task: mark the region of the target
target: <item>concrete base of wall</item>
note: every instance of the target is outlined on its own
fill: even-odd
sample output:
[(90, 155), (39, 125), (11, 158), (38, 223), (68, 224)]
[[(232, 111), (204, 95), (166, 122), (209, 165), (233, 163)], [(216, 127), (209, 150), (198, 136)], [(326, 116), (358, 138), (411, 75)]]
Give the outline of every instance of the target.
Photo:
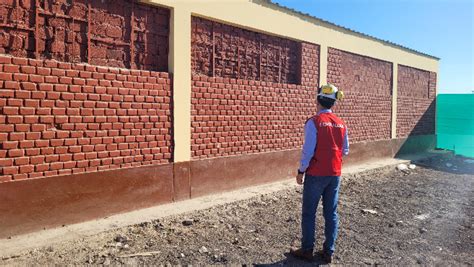
[[(92, 173), (7, 182), (0, 183), (0, 239), (11, 236), (107, 216), (118, 213), (229, 190), (264, 183), (272, 182), (292, 177), (296, 172), (300, 151), (296, 150), (275, 152), (210, 159), (155, 166), (142, 167)], [(389, 158), (415, 152), (422, 152), (435, 147), (435, 135), (409, 137), (408, 138), (351, 144), (351, 155), (345, 159), (345, 166), (382, 158)]]

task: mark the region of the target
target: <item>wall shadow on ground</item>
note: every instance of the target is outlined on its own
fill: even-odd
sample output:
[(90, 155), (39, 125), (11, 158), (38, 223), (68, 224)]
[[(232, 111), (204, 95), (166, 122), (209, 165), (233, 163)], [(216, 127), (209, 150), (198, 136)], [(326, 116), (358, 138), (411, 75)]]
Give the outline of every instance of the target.
[(435, 149), (436, 145), (435, 130), (435, 118), (432, 117), (435, 115), (436, 105), (436, 101), (432, 101), (430, 105), (412, 129), (406, 138), (394, 154), (394, 158), (407, 159), (411, 159), (410, 155)]
[(454, 153), (450, 152), (444, 153), (433, 153), (428, 157), (421, 159), (413, 161), (414, 164), (424, 168), (428, 168), (433, 170), (445, 172), (453, 174), (464, 175), (474, 175), (474, 159), (458, 155), (454, 155)]
[[(403, 142), (398, 150), (395, 154), (395, 158), (410, 160), (416, 165), (435, 170), (456, 174), (469, 174), (474, 175), (474, 162), (470, 164), (472, 158), (465, 157), (458, 155), (454, 155), (454, 152), (450, 151), (436, 149), (436, 135), (434, 132), (430, 133), (426, 132), (427, 124), (435, 121), (432, 117), (435, 113), (436, 105), (436, 101), (433, 101), (408, 136)], [(419, 157), (415, 156), (419, 153)]]

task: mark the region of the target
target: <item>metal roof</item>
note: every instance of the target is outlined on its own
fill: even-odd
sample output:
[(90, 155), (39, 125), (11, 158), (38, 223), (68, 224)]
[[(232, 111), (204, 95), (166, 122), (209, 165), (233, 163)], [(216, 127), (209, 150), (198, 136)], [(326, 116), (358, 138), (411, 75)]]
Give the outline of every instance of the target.
[[(274, 6), (285, 11), (287, 11), (301, 17), (301, 16), (309, 19), (318, 21), (318, 22), (334, 26), (342, 30), (348, 31), (354, 33), (363, 37), (388, 44), (397, 48), (400, 48), (407, 51), (420, 55), (435, 59), (440, 61), (440, 58), (418, 51), (392, 42), (390, 41), (381, 39), (364, 33), (353, 30), (349, 28), (338, 25), (334, 23), (330, 22), (300, 11), (281, 5), (270, 0), (262, 0), (260, 1)], [(253, 1), (256, 2), (258, 1)]]

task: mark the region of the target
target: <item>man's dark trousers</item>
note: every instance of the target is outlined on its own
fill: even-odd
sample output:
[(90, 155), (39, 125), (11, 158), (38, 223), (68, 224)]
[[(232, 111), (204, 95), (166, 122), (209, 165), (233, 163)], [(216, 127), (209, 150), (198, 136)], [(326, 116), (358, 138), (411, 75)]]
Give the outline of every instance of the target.
[(340, 176), (314, 176), (306, 175), (304, 179), (303, 197), (302, 216), (302, 250), (313, 250), (315, 242), (315, 224), (316, 212), (319, 201), (322, 195), (323, 203), (323, 213), (325, 221), (325, 240), (323, 249), (332, 256), (335, 250), (335, 242), (337, 237), (338, 227), (338, 216), (337, 211), (339, 187), (340, 187)]

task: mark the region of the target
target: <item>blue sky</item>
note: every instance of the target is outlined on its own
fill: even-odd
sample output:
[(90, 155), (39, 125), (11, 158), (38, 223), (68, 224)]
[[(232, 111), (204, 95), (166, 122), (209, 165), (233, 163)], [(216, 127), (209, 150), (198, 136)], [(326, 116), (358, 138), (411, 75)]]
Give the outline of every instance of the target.
[(438, 93), (469, 93), (474, 92), (474, 45), (473, 41), (474, 27), (474, 0), (273, 0), (273, 2), (292, 8), (339, 25), (408, 47), (440, 58), (440, 63), (438, 83)]

